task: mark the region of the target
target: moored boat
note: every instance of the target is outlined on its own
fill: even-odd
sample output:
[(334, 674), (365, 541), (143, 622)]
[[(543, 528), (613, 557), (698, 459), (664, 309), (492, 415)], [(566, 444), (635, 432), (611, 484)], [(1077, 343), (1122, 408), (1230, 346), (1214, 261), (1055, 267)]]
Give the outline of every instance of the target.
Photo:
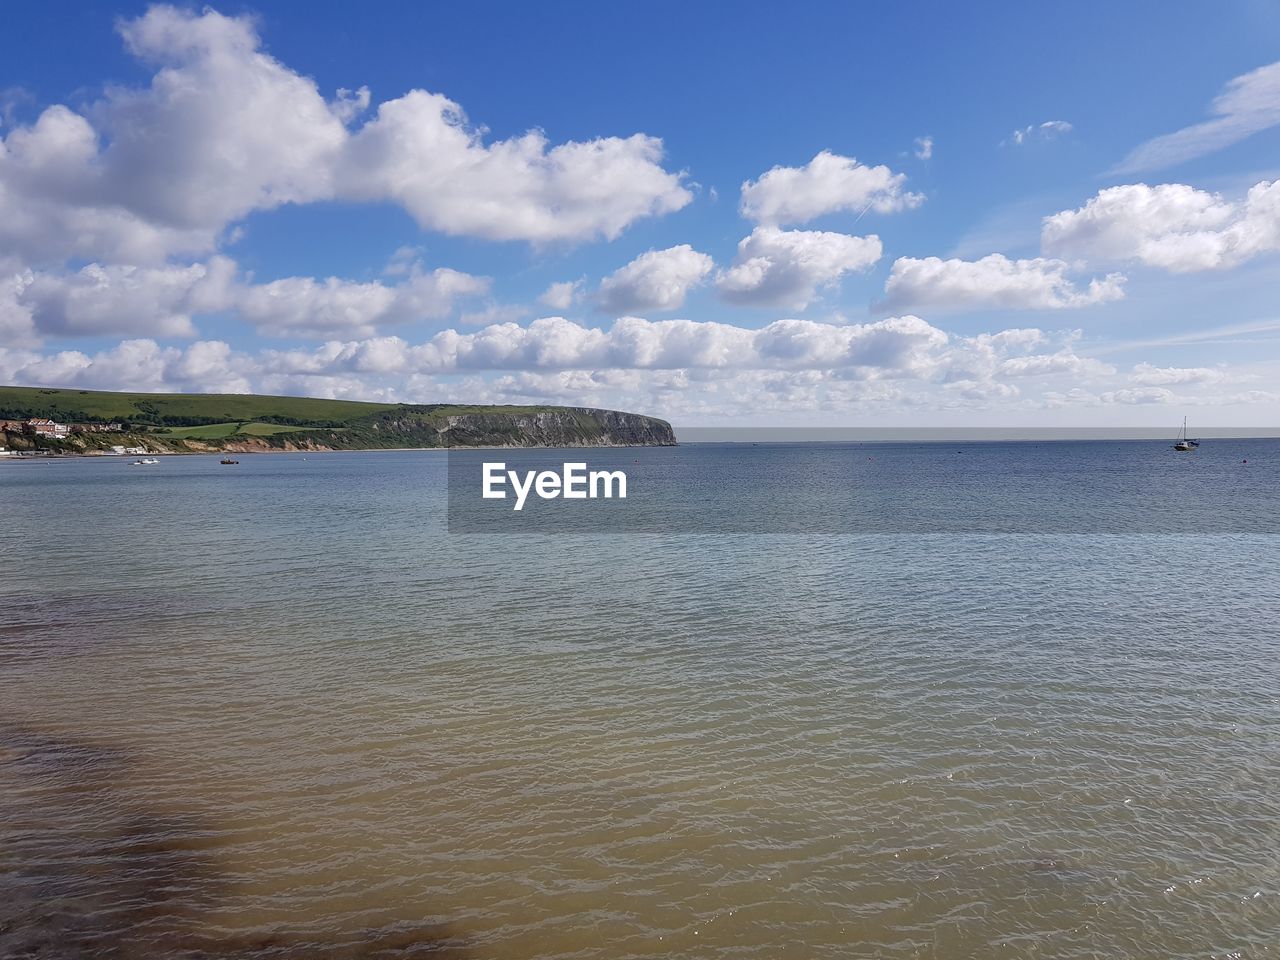
[(1190, 439), (1187, 435), (1187, 421), (1184, 416), (1184, 424), (1176, 442), (1173, 446), (1174, 450), (1180, 452), (1193, 452), (1198, 448), (1200, 444), (1199, 440)]

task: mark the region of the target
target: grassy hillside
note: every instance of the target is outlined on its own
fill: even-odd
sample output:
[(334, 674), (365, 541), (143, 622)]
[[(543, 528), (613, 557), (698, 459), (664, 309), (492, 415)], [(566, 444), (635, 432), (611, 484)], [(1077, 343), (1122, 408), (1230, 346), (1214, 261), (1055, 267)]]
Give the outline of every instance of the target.
[(197, 426), (233, 422), (237, 423), (268, 422), (299, 426), (336, 426), (380, 412), (396, 409), (398, 405), (308, 398), (226, 394), (171, 394), (121, 393), (67, 389), (0, 386), (0, 419), (23, 419), (29, 417), (46, 417), (63, 422), (100, 422), (123, 421), (133, 424), (159, 426)]
[(307, 398), (224, 394), (148, 394), (0, 386), (0, 421), (45, 417), (69, 424), (123, 423), (124, 432), (74, 434), (64, 440), (30, 437), (19, 431), (4, 435), (14, 449), (72, 453), (101, 452), (112, 444), (143, 445), (156, 451), (287, 449), (372, 449), (393, 447), (639, 445), (675, 443), (673, 433), (665, 421), (619, 412), (567, 407), (371, 403)]
[[(258, 422), (244, 423), (234, 421), (196, 426), (162, 427), (162, 435), (168, 437), (195, 439), (224, 439), (235, 436), (270, 436), (281, 433), (307, 431), (307, 427)], [(336, 427), (328, 429), (346, 429)]]

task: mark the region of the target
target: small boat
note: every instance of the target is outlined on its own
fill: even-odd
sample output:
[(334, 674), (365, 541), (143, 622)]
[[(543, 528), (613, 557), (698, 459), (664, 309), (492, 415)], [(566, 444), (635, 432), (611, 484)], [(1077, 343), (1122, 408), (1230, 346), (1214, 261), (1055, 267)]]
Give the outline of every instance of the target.
[(220, 462), (223, 465), (235, 465), (239, 464), (239, 460), (229, 459), (221, 459)]
[(1184, 416), (1184, 424), (1175, 444), (1173, 446), (1174, 450), (1180, 452), (1193, 452), (1198, 448), (1200, 444), (1199, 440), (1190, 439), (1187, 435), (1187, 422)]
[(160, 460), (153, 458), (143, 458), (132, 463), (132, 465), (151, 465), (158, 464)]

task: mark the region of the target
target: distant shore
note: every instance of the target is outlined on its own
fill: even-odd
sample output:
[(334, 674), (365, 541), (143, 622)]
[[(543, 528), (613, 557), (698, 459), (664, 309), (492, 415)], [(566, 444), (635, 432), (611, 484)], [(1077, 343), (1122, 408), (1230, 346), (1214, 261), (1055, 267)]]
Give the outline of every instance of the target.
[(640, 414), (598, 408), (530, 405), (401, 404), (239, 394), (139, 394), (36, 387), (0, 387), (0, 447), (21, 452), (44, 451), (56, 455), (143, 455), (187, 453), (317, 452), (335, 450), (560, 447), (619, 447), (675, 445), (676, 439), (668, 421)]

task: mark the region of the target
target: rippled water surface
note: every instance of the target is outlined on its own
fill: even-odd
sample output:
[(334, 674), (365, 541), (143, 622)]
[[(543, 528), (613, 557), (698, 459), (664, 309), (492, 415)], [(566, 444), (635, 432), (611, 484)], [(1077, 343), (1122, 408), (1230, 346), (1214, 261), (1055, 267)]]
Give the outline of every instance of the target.
[[(5, 529), (0, 583), (0, 956), (45, 957), (873, 958), (1280, 958), (1280, 538), (1273, 535), (685, 535), (447, 535), (442, 453), (245, 456), (237, 468), (208, 457), (171, 457), (146, 469), (107, 459), (0, 464)], [(714, 448), (627, 452), (639, 477), (652, 461), (703, 478)], [(1280, 447), (1273, 441), (1245, 441), (1250, 468), (1280, 489)], [(1074, 470), (1071, 490), (1043, 490), (1058, 517), (1065, 496), (1087, 503), (1089, 484)], [(1213, 463), (1210, 443), (1185, 469)]]

